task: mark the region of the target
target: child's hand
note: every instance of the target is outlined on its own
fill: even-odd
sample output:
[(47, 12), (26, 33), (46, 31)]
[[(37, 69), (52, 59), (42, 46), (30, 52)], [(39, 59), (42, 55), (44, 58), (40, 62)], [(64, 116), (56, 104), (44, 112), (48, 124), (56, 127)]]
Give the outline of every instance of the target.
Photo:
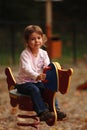
[(39, 80), (44, 81), (46, 77), (46, 76), (47, 75), (43, 73), (39, 75), (36, 79), (37, 82)]

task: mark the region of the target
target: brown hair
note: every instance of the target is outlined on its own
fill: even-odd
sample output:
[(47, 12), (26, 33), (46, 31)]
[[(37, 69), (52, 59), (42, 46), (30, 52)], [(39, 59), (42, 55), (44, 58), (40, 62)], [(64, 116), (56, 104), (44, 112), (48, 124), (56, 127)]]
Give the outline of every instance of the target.
[(46, 49), (47, 45), (46, 47), (47, 40), (47, 36), (45, 34), (44, 35), (42, 30), (39, 26), (35, 25), (30, 25), (26, 27), (25, 26), (24, 33), (24, 39), (26, 43), (25, 46), (27, 46), (27, 43), (31, 34), (34, 32), (35, 32), (41, 35), (43, 39), (43, 43), (42, 48), (45, 49)]
[(24, 38), (27, 43), (30, 36), (33, 32), (37, 32), (39, 34), (43, 37), (43, 32), (41, 28), (39, 26), (35, 25), (30, 25), (26, 27), (24, 31)]

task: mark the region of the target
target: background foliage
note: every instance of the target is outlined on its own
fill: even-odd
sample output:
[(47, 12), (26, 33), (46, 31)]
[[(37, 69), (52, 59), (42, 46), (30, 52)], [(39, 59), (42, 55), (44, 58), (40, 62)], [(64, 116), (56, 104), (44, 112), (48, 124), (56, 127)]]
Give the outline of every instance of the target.
[[(46, 32), (45, 26), (46, 28), (45, 7), (46, 3), (44, 2), (37, 2), (33, 0), (25, 0), (27, 1), (21, 0), (14, 0), (16, 1), (8, 0), (0, 0), (0, 47), (1, 45), (0, 52), (0, 64), (7, 64), (18, 63), (18, 61), (19, 55), (24, 46), (23, 43), (23, 31), (24, 27), (30, 24), (36, 24), (41, 26), (44, 32)], [(87, 6), (87, 1), (83, 0), (84, 1), (68, 0), (64, 0), (61, 2), (52, 2), (53, 17), (52, 26), (53, 35), (57, 35), (61, 38), (63, 42), (62, 49), (62, 55), (61, 60), (69, 59), (72, 61), (76, 62), (78, 60), (76, 59), (84, 58), (84, 57), (86, 54), (87, 47), (86, 43), (87, 39), (87, 19), (86, 14), (87, 16), (87, 11), (86, 4)]]

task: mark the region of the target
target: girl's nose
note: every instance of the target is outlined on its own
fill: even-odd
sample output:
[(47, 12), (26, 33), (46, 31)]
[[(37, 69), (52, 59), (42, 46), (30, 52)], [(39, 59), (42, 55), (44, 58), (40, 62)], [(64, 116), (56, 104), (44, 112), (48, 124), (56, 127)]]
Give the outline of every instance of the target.
[(38, 38), (37, 37), (35, 41), (38, 42)]

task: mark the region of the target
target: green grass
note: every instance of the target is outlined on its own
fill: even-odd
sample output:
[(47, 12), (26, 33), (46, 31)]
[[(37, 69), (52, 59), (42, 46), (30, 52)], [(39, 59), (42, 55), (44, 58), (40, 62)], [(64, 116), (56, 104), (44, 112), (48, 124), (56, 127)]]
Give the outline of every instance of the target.
[(19, 54), (17, 54), (15, 55), (15, 59), (13, 61), (13, 58), (11, 54), (9, 54), (3, 53), (5, 54), (1, 53), (0, 56), (0, 65), (7, 65), (14, 64), (12, 65), (17, 64), (18, 64), (19, 60)]

